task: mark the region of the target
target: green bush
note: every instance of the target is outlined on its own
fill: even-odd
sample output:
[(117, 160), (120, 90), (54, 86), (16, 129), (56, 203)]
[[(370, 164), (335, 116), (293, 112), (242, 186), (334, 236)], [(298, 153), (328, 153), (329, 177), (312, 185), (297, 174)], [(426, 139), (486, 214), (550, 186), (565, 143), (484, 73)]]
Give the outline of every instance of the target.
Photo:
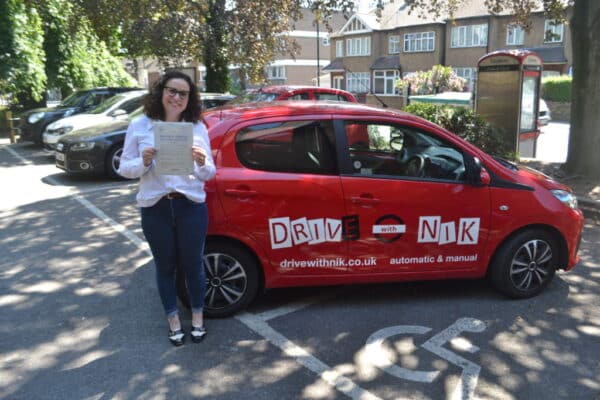
[(472, 109), (458, 106), (442, 106), (424, 103), (413, 103), (404, 108), (405, 111), (418, 116), (443, 127), (451, 132), (473, 144), (489, 154), (515, 160), (516, 155), (510, 144), (504, 141), (504, 137), (500, 129), (483, 120), (480, 116), (476, 115)]
[(571, 102), (572, 81), (572, 77), (565, 75), (554, 76), (543, 78), (542, 81), (541, 96), (544, 100), (559, 102)]

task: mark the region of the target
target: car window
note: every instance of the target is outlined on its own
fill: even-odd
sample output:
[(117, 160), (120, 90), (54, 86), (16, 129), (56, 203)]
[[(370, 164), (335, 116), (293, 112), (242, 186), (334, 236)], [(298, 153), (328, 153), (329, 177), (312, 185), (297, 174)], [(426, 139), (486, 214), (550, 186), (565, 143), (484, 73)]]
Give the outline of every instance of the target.
[(65, 107), (74, 107), (79, 105), (79, 104), (85, 96), (87, 96), (88, 92), (75, 92), (67, 97), (66, 99), (62, 101), (61, 105)]
[(117, 108), (123, 110), (127, 113), (131, 113), (132, 112), (142, 105), (142, 103), (144, 96), (141, 96), (134, 98), (124, 102)]
[(286, 98), (285, 100), (308, 100), (309, 98), (309, 97), (308, 93), (300, 93)]
[(87, 108), (96, 106), (105, 101), (109, 96), (110, 98), (110, 94), (106, 93), (94, 93), (89, 96), (88, 96), (85, 101), (83, 105), (83, 107)]
[(332, 126), (330, 121), (317, 122), (313, 121), (293, 121), (281, 123), (256, 125), (242, 130), (236, 135), (236, 153), (241, 163), (248, 168), (276, 172), (287, 172), (321, 174), (337, 174), (337, 166)]
[[(95, 114), (99, 114), (103, 113), (113, 106), (115, 104), (123, 100), (126, 97), (123, 95), (116, 95), (109, 98), (105, 101), (101, 103), (96, 107), (90, 111), (90, 113)], [(88, 103), (89, 99), (89, 97), (86, 101), (86, 105)]]
[(348, 101), (344, 96), (332, 93), (315, 93), (315, 98), (318, 100), (324, 100), (343, 101)]
[(347, 142), (347, 154), (350, 159), (353, 174), (365, 176), (371, 176), (397, 178), (418, 178), (440, 180), (463, 181), (465, 177), (465, 167), (463, 154), (453, 146), (432, 134), (409, 127), (380, 123), (347, 122), (345, 126), (345, 130)]

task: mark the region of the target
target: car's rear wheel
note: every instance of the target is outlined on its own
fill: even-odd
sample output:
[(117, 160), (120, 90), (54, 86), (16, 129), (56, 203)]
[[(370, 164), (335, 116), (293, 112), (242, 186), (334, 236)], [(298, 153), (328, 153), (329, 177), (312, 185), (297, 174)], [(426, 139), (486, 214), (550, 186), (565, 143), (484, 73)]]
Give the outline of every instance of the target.
[(116, 179), (122, 178), (122, 176), (118, 174), (118, 170), (123, 150), (123, 144), (120, 144), (113, 147), (108, 151), (105, 162), (105, 172), (107, 176), (111, 178)]
[[(259, 273), (257, 263), (253, 255), (241, 246), (232, 242), (222, 241), (207, 241), (205, 248), (204, 262), (206, 274), (206, 289), (204, 313), (207, 317), (217, 318), (230, 316), (246, 307), (256, 296), (259, 286)], [(177, 273), (177, 282), (178, 297), (183, 304), (189, 307), (190, 301), (183, 273)]]
[(544, 230), (534, 229), (518, 233), (503, 244), (494, 258), (490, 267), (490, 277), (493, 284), (501, 293), (513, 298), (525, 298), (537, 295), (551, 282), (555, 274), (559, 257), (558, 246), (553, 236)]

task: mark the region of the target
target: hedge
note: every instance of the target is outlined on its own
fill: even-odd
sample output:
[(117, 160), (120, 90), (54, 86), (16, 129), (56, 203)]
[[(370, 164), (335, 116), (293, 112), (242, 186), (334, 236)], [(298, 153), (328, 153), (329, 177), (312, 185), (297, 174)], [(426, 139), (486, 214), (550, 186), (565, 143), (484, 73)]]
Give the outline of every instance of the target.
[(559, 76), (552, 76), (544, 78), (542, 80), (541, 97), (547, 101), (564, 102), (571, 102), (572, 81), (572, 77), (565, 75)]
[(476, 115), (472, 109), (458, 106), (443, 106), (425, 103), (413, 103), (404, 108), (405, 111), (418, 116), (443, 127), (451, 132), (473, 144), (489, 154), (509, 159), (516, 159), (516, 155), (511, 148), (511, 144), (504, 142), (504, 135), (498, 128), (485, 121), (480, 116)]

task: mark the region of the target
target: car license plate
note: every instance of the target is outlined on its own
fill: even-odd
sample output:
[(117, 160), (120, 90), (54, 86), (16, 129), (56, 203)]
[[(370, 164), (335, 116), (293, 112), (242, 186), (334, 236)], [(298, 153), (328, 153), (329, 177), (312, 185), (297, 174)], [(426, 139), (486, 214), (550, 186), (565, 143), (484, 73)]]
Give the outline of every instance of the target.
[(65, 158), (65, 155), (62, 153), (56, 152), (55, 155), (56, 160), (59, 161), (64, 162)]

